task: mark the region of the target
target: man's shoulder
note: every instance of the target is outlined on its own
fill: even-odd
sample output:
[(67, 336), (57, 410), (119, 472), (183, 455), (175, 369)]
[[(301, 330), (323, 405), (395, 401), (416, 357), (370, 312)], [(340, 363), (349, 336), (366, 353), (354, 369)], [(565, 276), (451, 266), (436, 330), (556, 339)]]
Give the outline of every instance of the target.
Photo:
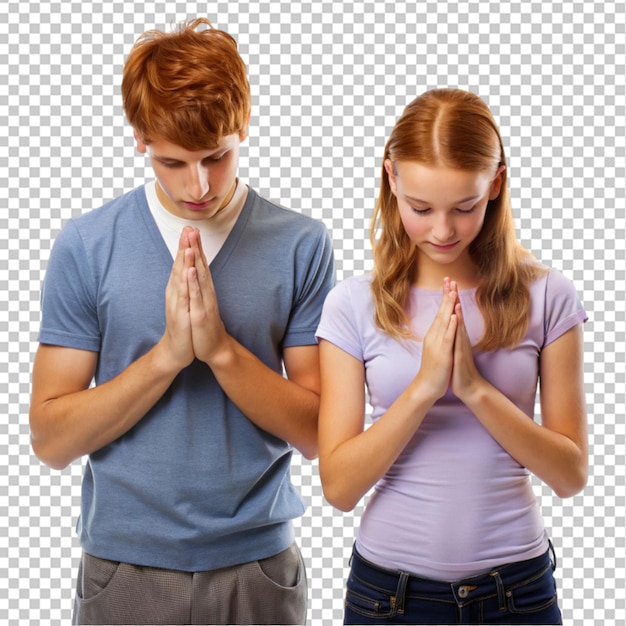
[(97, 208), (91, 209), (76, 217), (72, 218), (72, 222), (78, 230), (89, 229), (106, 229), (107, 225), (113, 224), (121, 217), (132, 219), (138, 214), (132, 209), (139, 209), (141, 205), (146, 203), (144, 187), (143, 185), (127, 192), (109, 201)]
[(296, 232), (313, 233), (319, 234), (325, 232), (326, 228), (323, 222), (303, 213), (291, 208), (286, 207), (276, 201), (264, 197), (258, 194), (254, 189), (250, 188), (250, 194), (252, 202), (252, 207), (250, 218), (260, 226), (265, 225), (270, 232), (281, 227), (288, 229), (292, 229)]

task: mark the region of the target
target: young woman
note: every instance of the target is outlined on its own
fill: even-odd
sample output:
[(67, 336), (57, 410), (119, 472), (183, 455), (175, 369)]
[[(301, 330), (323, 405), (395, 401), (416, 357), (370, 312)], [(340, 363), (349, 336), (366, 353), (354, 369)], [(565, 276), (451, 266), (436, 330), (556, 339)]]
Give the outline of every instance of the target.
[[(385, 148), (381, 189), (373, 221), (374, 269), (372, 275), (351, 278), (338, 285), (327, 298), (318, 333), (321, 348), (320, 473), (326, 499), (337, 508), (350, 511), (371, 488), (375, 487), (362, 519), (352, 556), (344, 623), (454, 624), (458, 623), (561, 624), (553, 573), (555, 562), (529, 478), (530, 471), (551, 486), (559, 497), (569, 497), (583, 489), (587, 479), (587, 445), (581, 325), (587, 318), (572, 284), (558, 272), (542, 266), (516, 241), (506, 181), (506, 160), (499, 131), (487, 106), (476, 95), (460, 90), (431, 90), (407, 106)], [(370, 396), (373, 425), (364, 429), (365, 385)], [(541, 423), (533, 421), (538, 379), (540, 383)]]

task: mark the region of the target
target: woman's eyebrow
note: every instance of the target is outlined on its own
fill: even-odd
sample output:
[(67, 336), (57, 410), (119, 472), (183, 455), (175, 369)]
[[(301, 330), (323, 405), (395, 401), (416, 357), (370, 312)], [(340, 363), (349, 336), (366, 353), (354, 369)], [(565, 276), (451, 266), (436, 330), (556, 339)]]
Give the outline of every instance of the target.
[[(453, 203), (455, 204), (462, 204), (480, 199), (481, 195), (474, 195), (476, 196), (471, 196)], [(429, 205), (430, 203), (415, 197), (411, 196), (405, 194), (405, 198), (413, 202), (422, 204)]]

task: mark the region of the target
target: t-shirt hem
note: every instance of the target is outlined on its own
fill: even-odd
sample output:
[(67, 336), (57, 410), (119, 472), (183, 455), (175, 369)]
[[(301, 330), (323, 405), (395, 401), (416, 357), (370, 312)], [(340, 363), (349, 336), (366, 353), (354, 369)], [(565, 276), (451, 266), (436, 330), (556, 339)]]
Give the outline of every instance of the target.
[(541, 541), (534, 546), (504, 558), (493, 558), (475, 562), (454, 564), (446, 563), (440, 563), (423, 560), (404, 565), (385, 560), (375, 553), (371, 552), (357, 540), (355, 546), (360, 555), (364, 558), (383, 568), (399, 571), (404, 571), (417, 577), (446, 582), (453, 582), (458, 581), (487, 573), (499, 567), (517, 562), (528, 560), (543, 555), (549, 548), (548, 538), (544, 531)]
[(81, 336), (71, 333), (65, 333), (62, 331), (56, 331), (41, 329), (38, 339), (38, 343), (52, 345), (82, 350), (98, 352), (100, 349), (100, 340), (85, 336)]
[(336, 333), (324, 328), (318, 328), (316, 335), (318, 341), (322, 339), (330, 342), (349, 354), (359, 361), (363, 361), (363, 355), (360, 353), (352, 346), (338, 333)]
[(315, 334), (316, 329), (314, 328), (304, 330), (290, 330), (283, 340), (282, 344), (282, 348), (302, 346), (317, 345)]
[(584, 310), (579, 310), (560, 321), (547, 335), (544, 343), (544, 347), (550, 344), (577, 325), (577, 324), (587, 322), (588, 318)]
[[(116, 562), (123, 562), (139, 566), (178, 571), (193, 572), (210, 571), (256, 561), (274, 556), (290, 547), (295, 541), (293, 524), (289, 521), (255, 529), (210, 542), (213, 548), (204, 550), (195, 543), (192, 549), (182, 550), (179, 542), (172, 542), (170, 546), (164, 543), (160, 545), (146, 545), (144, 550), (123, 545), (113, 546), (97, 545), (92, 541), (81, 538), (82, 549), (88, 554), (95, 557)], [(182, 553), (191, 558), (181, 559)]]

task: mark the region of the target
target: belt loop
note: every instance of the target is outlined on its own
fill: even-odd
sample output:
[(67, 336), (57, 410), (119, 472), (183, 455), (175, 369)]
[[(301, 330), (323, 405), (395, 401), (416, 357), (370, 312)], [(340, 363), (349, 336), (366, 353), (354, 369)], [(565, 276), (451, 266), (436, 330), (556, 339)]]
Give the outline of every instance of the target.
[(556, 570), (557, 566), (557, 559), (554, 547), (552, 542), (549, 538), (548, 541), (549, 545), (549, 549), (552, 555), (552, 569), (553, 573)]
[(494, 579), (496, 586), (498, 596), (499, 610), (504, 612), (507, 608), (504, 585), (499, 572), (495, 571), (490, 574)]
[(396, 591), (394, 606), (394, 616), (396, 612), (401, 615), (403, 615), (405, 611), (405, 604), (406, 588), (408, 583), (409, 575), (405, 572), (400, 571), (399, 575), (399, 579), (398, 584)]

